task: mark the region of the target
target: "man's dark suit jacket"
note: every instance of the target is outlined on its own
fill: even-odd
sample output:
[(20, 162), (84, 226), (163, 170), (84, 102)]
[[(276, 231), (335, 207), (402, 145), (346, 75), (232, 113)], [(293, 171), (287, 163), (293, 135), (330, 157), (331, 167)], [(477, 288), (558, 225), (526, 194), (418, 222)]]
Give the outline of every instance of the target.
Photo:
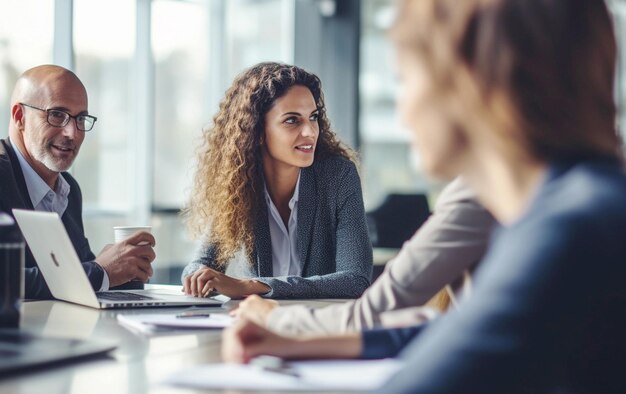
[[(70, 185), (68, 207), (61, 218), (74, 247), (94, 289), (99, 289), (102, 283), (104, 270), (94, 261), (95, 257), (90, 249), (88, 241), (85, 236), (82, 219), (82, 197), (78, 182), (68, 173), (64, 172), (60, 174)], [(12, 215), (13, 208), (34, 210), (18, 159), (8, 138), (0, 141), (0, 211), (6, 212)], [(25, 262), (25, 297), (32, 299), (42, 299), (53, 298), (41, 273), (29, 249), (27, 247)]]

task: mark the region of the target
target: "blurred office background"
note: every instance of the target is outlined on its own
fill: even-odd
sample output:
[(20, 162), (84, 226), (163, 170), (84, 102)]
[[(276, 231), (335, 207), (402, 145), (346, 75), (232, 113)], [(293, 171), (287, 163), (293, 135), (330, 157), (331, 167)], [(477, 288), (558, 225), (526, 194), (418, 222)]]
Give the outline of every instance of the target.
[[(154, 283), (178, 283), (180, 268), (193, 259), (197, 245), (189, 239), (178, 213), (186, 200), (194, 168), (194, 151), (203, 127), (209, 123), (225, 90), (238, 73), (257, 62), (271, 60), (298, 64), (318, 74), (322, 79), (331, 121), (342, 138), (360, 152), (366, 209), (374, 209), (390, 193), (429, 193), (441, 187), (426, 180), (408, 146), (408, 137), (399, 123), (394, 109), (397, 84), (394, 75), (392, 49), (384, 33), (393, 18), (394, 0), (0, 0), (0, 138), (7, 135), (10, 93), (15, 80), (22, 71), (42, 63), (56, 63), (73, 69), (86, 85), (90, 99), (89, 110), (99, 118), (96, 127), (88, 134), (72, 172), (82, 186), (86, 232), (95, 254), (113, 240), (112, 225), (152, 225), (158, 242)], [(626, 50), (620, 56), (620, 78), (615, 90), (621, 109), (620, 124), (626, 125)], [(626, 0), (609, 0), (615, 18), (617, 34), (622, 46), (626, 45)]]

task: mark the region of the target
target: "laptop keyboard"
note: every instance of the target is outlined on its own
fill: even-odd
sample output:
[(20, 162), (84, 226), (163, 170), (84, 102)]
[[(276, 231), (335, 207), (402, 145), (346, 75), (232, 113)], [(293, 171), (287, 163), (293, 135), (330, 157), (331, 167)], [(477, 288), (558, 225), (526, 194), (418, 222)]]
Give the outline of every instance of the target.
[(138, 294), (126, 292), (97, 292), (96, 294), (98, 298), (114, 301), (131, 301), (152, 300), (156, 298), (147, 296), (143, 296)]

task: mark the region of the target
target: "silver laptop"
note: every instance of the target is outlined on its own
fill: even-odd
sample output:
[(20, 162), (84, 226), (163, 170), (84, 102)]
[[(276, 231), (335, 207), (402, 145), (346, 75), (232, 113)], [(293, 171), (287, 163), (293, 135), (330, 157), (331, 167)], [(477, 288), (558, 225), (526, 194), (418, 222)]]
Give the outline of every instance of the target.
[(182, 294), (177, 294), (177, 290), (158, 289), (94, 292), (90, 282), (83, 268), (62, 222), (57, 213), (13, 209), (14, 216), (47, 283), (52, 295), (57, 299), (100, 309), (139, 307), (184, 306), (198, 305), (203, 306), (218, 306), (229, 299), (220, 295), (210, 298), (189, 297)]

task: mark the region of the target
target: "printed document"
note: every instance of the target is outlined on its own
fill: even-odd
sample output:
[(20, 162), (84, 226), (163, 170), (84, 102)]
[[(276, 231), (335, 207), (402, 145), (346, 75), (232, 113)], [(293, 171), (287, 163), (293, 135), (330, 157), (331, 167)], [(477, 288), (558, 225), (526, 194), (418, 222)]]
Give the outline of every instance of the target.
[(402, 361), (395, 359), (384, 359), (382, 360), (339, 360), (289, 362), (289, 370), (295, 372), (288, 374), (265, 370), (252, 365), (228, 364), (211, 364), (183, 370), (177, 372), (168, 378), (164, 383), (171, 385), (207, 389), (221, 389), (275, 391), (281, 390), (298, 391), (363, 391), (379, 389), (393, 375), (400, 370), (403, 365)]

